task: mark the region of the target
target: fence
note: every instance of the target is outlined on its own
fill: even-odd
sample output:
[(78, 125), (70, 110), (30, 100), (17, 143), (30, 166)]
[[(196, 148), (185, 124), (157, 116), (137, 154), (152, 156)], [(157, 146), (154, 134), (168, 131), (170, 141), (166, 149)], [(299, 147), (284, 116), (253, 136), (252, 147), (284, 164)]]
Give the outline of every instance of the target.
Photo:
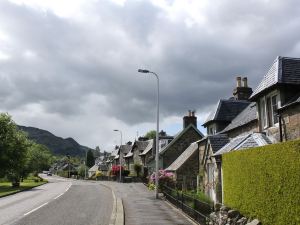
[(213, 206), (207, 203), (199, 201), (198, 199), (192, 197), (185, 194), (181, 191), (176, 190), (166, 186), (162, 186), (162, 191), (168, 201), (174, 205), (178, 208), (179, 208), (185, 213), (202, 225), (209, 224), (215, 224), (209, 219), (209, 214), (213, 212)]

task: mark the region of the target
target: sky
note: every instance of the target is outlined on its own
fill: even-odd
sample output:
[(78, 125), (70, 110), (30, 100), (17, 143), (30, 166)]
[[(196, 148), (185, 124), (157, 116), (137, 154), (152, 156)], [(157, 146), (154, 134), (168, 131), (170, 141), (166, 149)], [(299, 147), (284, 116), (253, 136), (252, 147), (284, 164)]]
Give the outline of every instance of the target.
[(158, 74), (160, 79), (160, 128), (172, 136), (182, 129), (182, 118), (189, 109), (196, 110), (200, 131), (205, 132), (201, 125), (218, 100), (231, 97), (236, 81), (236, 76), (248, 77), (248, 84), (254, 89), (267, 71), (277, 56), (300, 57), (300, 8), (297, 0), (252, 0), (246, 1), (232, 0), (60, 0), (0, 0), (0, 112), (8, 112), (17, 124), (44, 129), (64, 138), (72, 137), (81, 144), (93, 148), (99, 145), (102, 150), (112, 150), (113, 146), (120, 143), (120, 134), (113, 129), (120, 129), (123, 134), (123, 142), (132, 141), (138, 136), (144, 135), (147, 131), (156, 129), (156, 78), (150, 74), (143, 74), (136, 72), (139, 68), (151, 70)]

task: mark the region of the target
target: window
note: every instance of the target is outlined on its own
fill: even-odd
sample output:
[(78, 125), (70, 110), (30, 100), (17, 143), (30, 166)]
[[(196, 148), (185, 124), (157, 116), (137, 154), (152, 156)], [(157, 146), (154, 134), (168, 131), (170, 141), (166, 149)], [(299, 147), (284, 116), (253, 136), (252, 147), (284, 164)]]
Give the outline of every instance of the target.
[(262, 99), (261, 102), (260, 106), (261, 116), (262, 126), (263, 128), (266, 127), (267, 123), (266, 112), (265, 99)]
[(261, 122), (262, 128), (270, 127), (273, 126), (278, 123), (277, 111), (278, 107), (278, 95), (276, 94), (272, 94), (274, 95), (269, 95), (265, 97), (262, 98), (260, 102), (260, 112)]
[(271, 97), (272, 108), (273, 120), (273, 124), (279, 123), (278, 122), (278, 117), (277, 113), (278, 105), (277, 95), (275, 95)]

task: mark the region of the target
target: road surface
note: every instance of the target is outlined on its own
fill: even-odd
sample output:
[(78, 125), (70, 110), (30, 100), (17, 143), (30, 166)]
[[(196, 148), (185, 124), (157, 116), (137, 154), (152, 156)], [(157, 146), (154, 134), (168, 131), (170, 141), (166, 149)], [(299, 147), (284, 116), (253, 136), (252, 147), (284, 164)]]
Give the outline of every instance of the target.
[(107, 225), (109, 222), (112, 210), (112, 195), (109, 189), (100, 185), (96, 182), (70, 180), (52, 176), (54, 177), (47, 177), (49, 183), (30, 190), (2, 198), (0, 198), (0, 225), (83, 225)]

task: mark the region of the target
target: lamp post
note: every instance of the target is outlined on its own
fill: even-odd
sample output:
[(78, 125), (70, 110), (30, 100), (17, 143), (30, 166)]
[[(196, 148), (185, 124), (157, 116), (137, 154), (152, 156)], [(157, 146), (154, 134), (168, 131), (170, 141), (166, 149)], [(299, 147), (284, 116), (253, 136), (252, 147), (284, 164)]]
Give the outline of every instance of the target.
[(70, 156), (71, 155), (67, 154), (68, 162), (68, 178), (70, 178)]
[(143, 69), (139, 69), (138, 72), (143, 73), (148, 73), (152, 74), (156, 77), (157, 81), (157, 116), (156, 133), (156, 154), (155, 158), (156, 162), (155, 177), (155, 182), (156, 190), (155, 188), (156, 199), (158, 199), (158, 189), (159, 181), (158, 183), (159, 176), (158, 171), (159, 173), (159, 76), (154, 72), (147, 70)]
[(121, 181), (122, 173), (121, 175), (122, 171), (122, 167), (121, 154), (122, 139), (122, 131), (117, 129), (116, 129), (113, 131), (120, 132), (121, 139), (121, 143), (119, 149), (119, 155), (120, 169), (120, 183)]
[(85, 159), (84, 166), (85, 164), (85, 181), (87, 179), (87, 175), (86, 177), (87, 173), (87, 154), (88, 150), (86, 150)]

